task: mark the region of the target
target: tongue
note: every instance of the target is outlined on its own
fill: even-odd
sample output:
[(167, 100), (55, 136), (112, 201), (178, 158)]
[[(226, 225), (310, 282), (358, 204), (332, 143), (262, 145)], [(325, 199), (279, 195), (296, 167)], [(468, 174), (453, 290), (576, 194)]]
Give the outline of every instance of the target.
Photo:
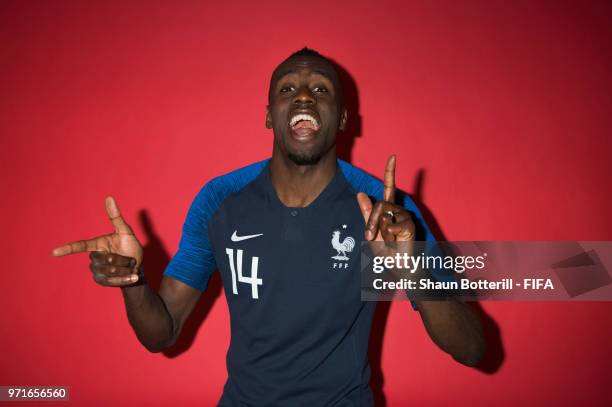
[(315, 129), (314, 125), (311, 121), (307, 120), (302, 120), (293, 126), (294, 131), (295, 130), (300, 129), (310, 129), (314, 130)]

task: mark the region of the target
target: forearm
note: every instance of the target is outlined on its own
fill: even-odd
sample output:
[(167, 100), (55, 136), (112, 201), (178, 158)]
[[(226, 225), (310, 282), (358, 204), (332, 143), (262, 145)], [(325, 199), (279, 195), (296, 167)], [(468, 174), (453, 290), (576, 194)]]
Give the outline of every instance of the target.
[(158, 294), (154, 293), (146, 282), (134, 286), (122, 287), (122, 293), (124, 298), (128, 319), (140, 342), (151, 352), (159, 352), (174, 342), (175, 338), (174, 322), (162, 299)]
[(453, 299), (443, 301), (415, 301), (426, 329), (433, 341), (443, 350), (448, 353), (457, 361), (468, 366), (474, 366), (478, 364), (484, 355), (486, 345), (481, 322), (478, 316), (466, 303)]

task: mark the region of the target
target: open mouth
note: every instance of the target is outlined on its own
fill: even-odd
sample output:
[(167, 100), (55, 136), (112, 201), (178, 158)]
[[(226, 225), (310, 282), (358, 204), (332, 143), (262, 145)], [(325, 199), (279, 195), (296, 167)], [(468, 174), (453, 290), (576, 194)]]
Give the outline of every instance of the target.
[(297, 113), (292, 116), (289, 122), (289, 126), (294, 134), (300, 137), (307, 137), (313, 135), (320, 129), (320, 125), (317, 119), (313, 115), (306, 113)]

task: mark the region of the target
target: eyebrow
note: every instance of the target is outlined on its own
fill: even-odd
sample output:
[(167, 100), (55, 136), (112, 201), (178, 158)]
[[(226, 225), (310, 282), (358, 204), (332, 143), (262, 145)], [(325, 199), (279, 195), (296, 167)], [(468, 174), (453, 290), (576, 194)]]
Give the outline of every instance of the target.
[(315, 69), (314, 72), (319, 74), (323, 76), (331, 81), (333, 81), (332, 77), (327, 73), (321, 70)]

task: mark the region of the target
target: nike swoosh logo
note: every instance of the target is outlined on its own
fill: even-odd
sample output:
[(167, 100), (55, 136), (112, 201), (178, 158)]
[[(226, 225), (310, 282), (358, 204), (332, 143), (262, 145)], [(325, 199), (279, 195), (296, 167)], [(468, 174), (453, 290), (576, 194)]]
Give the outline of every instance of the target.
[(232, 234), (231, 239), (233, 242), (237, 242), (249, 239), (254, 238), (261, 236), (263, 236), (263, 233), (251, 235), (239, 236), (237, 234), (237, 230)]

